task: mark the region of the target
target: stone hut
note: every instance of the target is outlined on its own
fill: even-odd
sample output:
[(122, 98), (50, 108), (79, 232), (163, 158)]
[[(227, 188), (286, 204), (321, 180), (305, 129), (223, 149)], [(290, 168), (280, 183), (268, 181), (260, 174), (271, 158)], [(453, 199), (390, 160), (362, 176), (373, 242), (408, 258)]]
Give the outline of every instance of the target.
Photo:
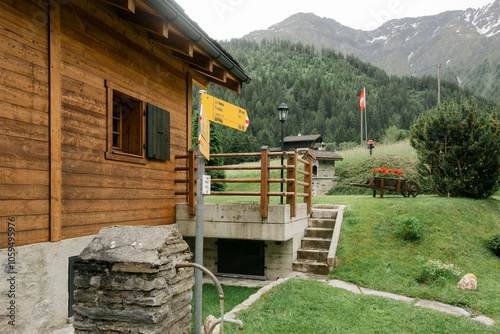
[(308, 155), (314, 160), (313, 167), (313, 195), (324, 195), (338, 183), (339, 177), (335, 176), (335, 162), (344, 160), (339, 154), (333, 151), (329, 151), (325, 150), (325, 146), (323, 142), (317, 150), (308, 150), (304, 156), (305, 159)]

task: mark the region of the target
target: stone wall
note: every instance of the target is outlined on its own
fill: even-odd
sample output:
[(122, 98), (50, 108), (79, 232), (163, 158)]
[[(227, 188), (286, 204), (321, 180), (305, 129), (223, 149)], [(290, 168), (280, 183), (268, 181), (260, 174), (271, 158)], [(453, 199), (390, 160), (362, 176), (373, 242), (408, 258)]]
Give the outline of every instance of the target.
[[(0, 286), (0, 305), (10, 305), (13, 301), (15, 305), (14, 327), (8, 322), (14, 320), (7, 316), (7, 307), (0, 312), (0, 333), (24, 334), (29, 333), (52, 333), (55, 328), (65, 326), (68, 318), (68, 268), (69, 258), (78, 255), (92, 241), (93, 236), (82, 237), (70, 239), (52, 243), (47, 242), (30, 245), (15, 247), (15, 267), (11, 269), (7, 265), (8, 249), (0, 249), (0, 257), (2, 261), (2, 270), (0, 278), (3, 283)], [(15, 294), (9, 293), (10, 286), (6, 280), (11, 277), (15, 277)]]
[(166, 226), (153, 227), (141, 226), (116, 226), (103, 229), (84, 250), (75, 264), (78, 273), (75, 278), (76, 289), (75, 294), (76, 303), (73, 307), (75, 311), (74, 327), (76, 333), (140, 333), (144, 334), (163, 333), (173, 334), (190, 333), (192, 288), (194, 284), (193, 268), (176, 269), (176, 264), (188, 262), (192, 256), (188, 246), (174, 227)]
[(336, 176), (337, 177), (313, 177), (313, 196), (316, 195), (323, 195), (327, 194), (329, 190), (333, 188), (338, 184), (340, 177)]
[(317, 176), (323, 178), (327, 178), (334, 177), (335, 175), (335, 161), (331, 160), (318, 160), (316, 161), (317, 165)]

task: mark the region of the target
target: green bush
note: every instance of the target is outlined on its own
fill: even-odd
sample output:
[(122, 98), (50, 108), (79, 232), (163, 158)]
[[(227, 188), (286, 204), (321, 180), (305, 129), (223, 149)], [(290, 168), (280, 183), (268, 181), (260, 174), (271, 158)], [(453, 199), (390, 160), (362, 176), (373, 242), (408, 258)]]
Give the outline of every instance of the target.
[(419, 172), (430, 180), (435, 191), (442, 196), (460, 196), (474, 198), (487, 198), (496, 192), (500, 186), (500, 125), (495, 115), (485, 111), (478, 111), (476, 107), (467, 105), (463, 102), (459, 104), (453, 103), (449, 104), (445, 103), (433, 109), (420, 115), (410, 128), (410, 144), (416, 149), (419, 160)]
[(430, 260), (422, 266), (421, 275), (416, 279), (420, 283), (427, 284), (431, 283), (444, 284), (448, 280), (454, 280), (460, 277), (461, 272), (452, 264), (445, 264), (439, 260), (434, 261)]
[(409, 217), (403, 217), (399, 219), (396, 224), (397, 228), (397, 234), (405, 240), (414, 241), (420, 239), (423, 235), (422, 222), (413, 216)]
[(488, 239), (487, 244), (488, 249), (490, 249), (495, 255), (500, 257), (500, 232), (493, 235)]

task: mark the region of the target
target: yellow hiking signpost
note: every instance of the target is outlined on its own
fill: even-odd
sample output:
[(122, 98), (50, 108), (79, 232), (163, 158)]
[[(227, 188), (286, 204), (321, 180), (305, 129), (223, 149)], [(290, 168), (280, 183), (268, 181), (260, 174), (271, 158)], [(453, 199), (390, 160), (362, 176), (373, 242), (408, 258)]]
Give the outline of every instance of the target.
[(202, 105), (200, 108), (200, 120), (202, 125), (201, 128), (201, 132), (198, 139), (198, 142), (200, 146), (200, 151), (203, 156), (208, 160), (210, 160), (210, 152), (209, 148), (210, 144), (210, 123), (207, 115)]
[[(200, 108), (198, 124), (198, 154), (196, 176), (197, 174), (196, 191), (196, 227), (195, 250), (195, 263), (203, 266), (203, 257), (204, 197), (205, 193), (203, 188), (205, 169), (205, 159), (209, 160), (210, 154), (209, 146), (210, 138), (210, 121), (234, 128), (241, 131), (246, 131), (249, 124), (247, 111), (236, 106), (208, 95), (205, 91), (200, 90)], [(194, 314), (195, 332), (199, 332), (198, 324), (201, 324), (202, 314), (201, 310), (202, 302), (202, 282), (203, 278), (201, 270), (196, 270), (195, 275)]]
[(208, 116), (208, 120), (242, 131), (246, 131), (249, 124), (249, 119), (246, 110), (234, 105), (224, 101), (211, 96), (205, 93), (201, 93), (201, 103), (205, 112)]

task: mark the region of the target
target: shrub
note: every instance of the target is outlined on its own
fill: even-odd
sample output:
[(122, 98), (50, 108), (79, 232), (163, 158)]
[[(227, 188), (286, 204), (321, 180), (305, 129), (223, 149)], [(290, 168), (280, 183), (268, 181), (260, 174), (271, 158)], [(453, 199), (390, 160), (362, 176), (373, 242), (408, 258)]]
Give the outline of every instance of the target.
[(418, 282), (426, 284), (433, 283), (442, 283), (448, 280), (454, 280), (460, 277), (461, 272), (452, 264), (445, 264), (439, 260), (434, 261), (430, 260), (422, 266), (422, 270), (420, 275), (417, 279)]
[(422, 222), (413, 216), (408, 217), (403, 217), (396, 223), (397, 227), (397, 234), (405, 240), (414, 241), (420, 239), (423, 235)]
[(488, 249), (490, 249), (495, 255), (500, 257), (500, 232), (493, 235), (488, 239), (487, 244)]
[(500, 125), (495, 115), (485, 112), (479, 112), (475, 107), (463, 104), (445, 104), (440, 105), (433, 109), (420, 115), (418, 119), (412, 124), (410, 131), (410, 144), (416, 149), (419, 160), (419, 173), (429, 178), (435, 191), (442, 196), (461, 196), (473, 198), (487, 198), (496, 192), (500, 186)]
[(409, 136), (408, 130), (399, 129), (397, 126), (393, 125), (386, 129), (381, 141), (385, 145), (402, 141), (408, 138)]

